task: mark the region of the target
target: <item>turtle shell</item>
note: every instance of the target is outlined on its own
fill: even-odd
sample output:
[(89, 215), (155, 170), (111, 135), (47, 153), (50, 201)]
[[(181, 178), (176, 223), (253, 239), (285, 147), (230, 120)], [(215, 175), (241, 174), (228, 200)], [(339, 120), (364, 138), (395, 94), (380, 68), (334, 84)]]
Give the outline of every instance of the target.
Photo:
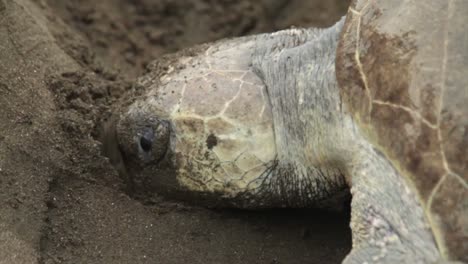
[(468, 1), (436, 0), (432, 1), (404, 0), (387, 1), (379, 0), (355, 0), (351, 5), (337, 51), (336, 72), (343, 101), (367, 138), (389, 158), (419, 196), (440, 251), (447, 258), (468, 261), (468, 115), (468, 12)]

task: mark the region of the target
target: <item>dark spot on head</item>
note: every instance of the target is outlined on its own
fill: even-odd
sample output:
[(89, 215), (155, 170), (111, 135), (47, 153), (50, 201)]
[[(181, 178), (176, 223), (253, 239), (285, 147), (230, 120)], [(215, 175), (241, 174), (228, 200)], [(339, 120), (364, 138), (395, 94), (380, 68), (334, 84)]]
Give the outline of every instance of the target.
[(213, 134), (211, 133), (207, 138), (206, 143), (209, 150), (210, 148), (210, 150), (215, 146), (216, 146), (218, 142), (217, 141), (217, 137)]

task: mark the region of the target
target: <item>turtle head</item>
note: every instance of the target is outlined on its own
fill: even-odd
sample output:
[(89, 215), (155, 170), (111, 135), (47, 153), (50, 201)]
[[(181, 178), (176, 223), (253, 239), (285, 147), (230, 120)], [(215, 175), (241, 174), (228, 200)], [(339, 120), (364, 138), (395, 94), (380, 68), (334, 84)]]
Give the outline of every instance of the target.
[[(213, 46), (214, 54), (179, 59), (177, 64), (172, 64), (165, 73), (157, 78), (150, 77), (144, 85), (146, 93), (123, 110), (115, 119), (111, 130), (116, 136), (113, 144), (117, 147), (120, 157), (121, 170), (134, 192), (146, 192), (162, 194), (178, 199), (189, 200), (205, 205), (247, 207), (245, 203), (256, 197), (257, 190), (274, 166), (276, 154), (271, 108), (266, 93), (266, 87), (254, 73), (248, 64), (252, 42), (239, 41), (241, 45), (228, 44), (229, 48)], [(218, 63), (221, 70), (212, 70)]]
[[(301, 38), (305, 31), (286, 31), (279, 34), (233, 39), (212, 44), (209, 48), (190, 56), (180, 56), (169, 65), (163, 74), (157, 70), (140, 80), (146, 90), (145, 95), (126, 108), (118, 118), (114, 130), (124, 166), (124, 171), (135, 191), (145, 190), (180, 199), (188, 199), (204, 205), (229, 206), (248, 208), (277, 207), (285, 206), (304, 207), (319, 203), (323, 204), (345, 188), (340, 158), (343, 154), (334, 148), (341, 137), (340, 106), (336, 89), (320, 89), (326, 87), (335, 88), (334, 55), (335, 47), (311, 42), (304, 49), (312, 47), (311, 52), (317, 52), (307, 57), (321, 59), (314, 68), (314, 61), (300, 68), (306, 72), (299, 74), (287, 74), (286, 67), (269, 69), (280, 65), (275, 60), (277, 56), (257, 55), (260, 59), (252, 61), (256, 47), (261, 50), (273, 50), (268, 47), (261, 49), (261, 43), (270, 45), (271, 37), (282, 39)], [(297, 82), (291, 78), (296, 75), (304, 79)], [(327, 46), (327, 51), (315, 51), (314, 46), (319, 49)], [(320, 32), (310, 32), (311, 39)], [(324, 43), (330, 43), (326, 33)], [(287, 65), (289, 56), (284, 55)]]

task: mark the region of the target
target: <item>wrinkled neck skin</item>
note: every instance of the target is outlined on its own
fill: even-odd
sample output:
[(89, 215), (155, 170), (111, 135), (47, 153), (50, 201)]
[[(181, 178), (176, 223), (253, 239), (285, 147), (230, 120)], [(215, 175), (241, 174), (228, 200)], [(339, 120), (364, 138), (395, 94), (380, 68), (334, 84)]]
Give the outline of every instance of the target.
[(281, 194), (289, 200), (320, 203), (329, 200), (342, 189), (350, 187), (352, 196), (352, 215), (351, 226), (353, 233), (353, 249), (346, 259), (344, 263), (382, 262), (429, 263), (438, 259), (439, 255), (430, 229), (426, 221), (422, 207), (415, 195), (408, 187), (404, 179), (386, 158), (364, 138), (341, 102), (335, 74), (335, 53), (344, 18), (334, 26), (324, 30), (312, 29), (307, 33), (299, 33), (295, 30), (284, 31), (258, 41), (258, 46), (254, 56), (253, 66), (266, 84), (273, 112), (274, 130), (278, 154), (278, 163), (273, 173), (269, 175), (260, 191)]

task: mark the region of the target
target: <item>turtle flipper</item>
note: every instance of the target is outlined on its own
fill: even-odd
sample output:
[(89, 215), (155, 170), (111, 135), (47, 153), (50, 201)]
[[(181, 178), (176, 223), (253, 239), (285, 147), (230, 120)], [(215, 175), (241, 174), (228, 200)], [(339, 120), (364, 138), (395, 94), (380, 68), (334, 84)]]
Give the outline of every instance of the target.
[(363, 142), (350, 169), (352, 180), (351, 188), (352, 200), (351, 226), (353, 239), (353, 249), (343, 263), (438, 263), (441, 257), (426, 219), (423, 208), (417, 198), (406, 183), (404, 179), (382, 153), (364, 141)]

